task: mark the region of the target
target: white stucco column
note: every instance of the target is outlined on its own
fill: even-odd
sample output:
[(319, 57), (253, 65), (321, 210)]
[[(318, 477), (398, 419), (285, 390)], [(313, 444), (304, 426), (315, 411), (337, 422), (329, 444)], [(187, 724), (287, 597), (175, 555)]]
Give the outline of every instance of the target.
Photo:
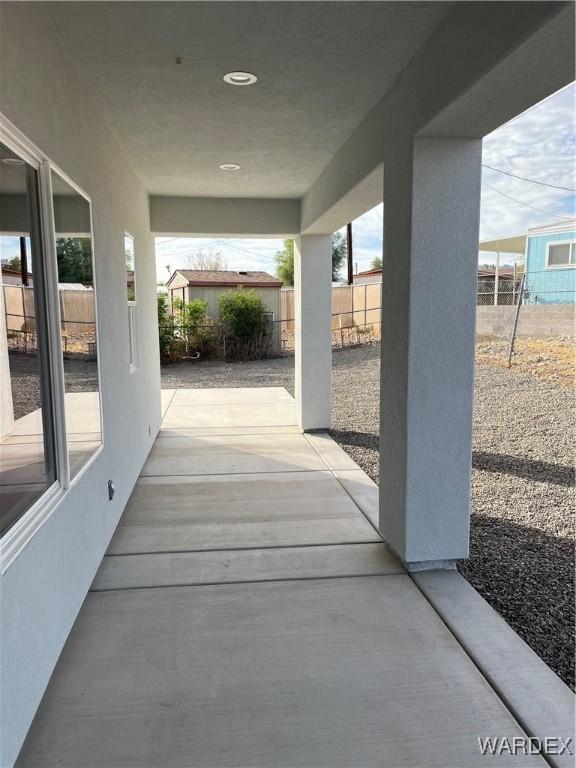
[(418, 139), (389, 149), (384, 168), (384, 245), (383, 272), (380, 450), (380, 529), (385, 539), (412, 570), (451, 566), (456, 559), (468, 556), (475, 323), (481, 160), (481, 142), (477, 140), (441, 139)]
[(298, 422), (304, 431), (329, 428), (331, 418), (331, 235), (302, 235), (294, 239), (295, 335), (295, 392)]

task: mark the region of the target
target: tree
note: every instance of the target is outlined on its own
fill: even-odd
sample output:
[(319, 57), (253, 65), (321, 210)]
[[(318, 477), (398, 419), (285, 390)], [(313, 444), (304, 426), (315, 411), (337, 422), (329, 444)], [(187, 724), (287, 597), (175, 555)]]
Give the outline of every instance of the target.
[(20, 256), (15, 256), (9, 261), (8, 266), (9, 268), (14, 270), (16, 271), (20, 271), (21, 269), (21, 261)]
[(336, 232), (332, 238), (332, 281), (335, 282), (341, 279), (340, 271), (347, 258), (347, 242), (342, 233)]
[(56, 243), (58, 274), (58, 280), (62, 283), (79, 283), (85, 285), (93, 285), (92, 255), (91, 238), (57, 238)]
[(378, 269), (382, 269), (382, 257), (380, 256), (375, 256), (372, 260), (370, 265), (370, 269), (374, 270)]
[[(277, 252), (274, 258), (276, 266), (276, 276), (283, 281), (284, 285), (289, 286), (294, 286), (294, 240), (284, 240), (283, 246), (283, 250)], [(344, 236), (340, 233), (335, 233), (332, 238), (332, 281), (338, 281), (340, 278), (340, 271), (347, 258), (347, 244)]]
[(276, 265), (276, 276), (287, 286), (294, 286), (294, 240), (288, 239), (283, 242), (283, 250), (277, 252), (274, 258)]
[(186, 266), (192, 269), (201, 270), (220, 271), (227, 270), (228, 266), (227, 262), (220, 252), (208, 250), (208, 251), (199, 250), (198, 252), (187, 257), (186, 262)]

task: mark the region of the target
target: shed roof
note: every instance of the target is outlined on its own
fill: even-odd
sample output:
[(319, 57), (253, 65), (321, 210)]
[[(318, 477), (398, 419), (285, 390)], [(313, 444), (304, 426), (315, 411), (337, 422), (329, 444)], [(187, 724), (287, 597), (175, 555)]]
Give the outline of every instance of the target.
[(280, 288), (283, 284), (281, 280), (263, 271), (243, 271), (221, 270), (196, 270), (180, 269), (175, 271), (168, 281), (167, 286), (168, 288), (176, 275), (179, 275), (188, 281), (188, 285), (201, 286), (230, 287), (240, 286)]

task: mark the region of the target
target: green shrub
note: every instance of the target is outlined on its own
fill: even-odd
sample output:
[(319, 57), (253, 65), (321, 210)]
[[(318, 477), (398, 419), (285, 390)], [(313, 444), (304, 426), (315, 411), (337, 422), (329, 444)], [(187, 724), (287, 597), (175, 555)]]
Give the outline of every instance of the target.
[(173, 304), (173, 311), (177, 322), (185, 336), (197, 330), (200, 325), (206, 324), (206, 311), (208, 302), (198, 298), (186, 303), (180, 299), (174, 299)]
[(219, 297), (219, 318), (227, 333), (238, 339), (247, 340), (253, 339), (265, 333), (266, 329), (265, 305), (259, 293), (253, 289), (247, 290), (242, 289), (226, 291)]
[(157, 294), (157, 306), (159, 334), (160, 356), (162, 360), (168, 360), (171, 356), (171, 349), (175, 338), (174, 324), (168, 310), (168, 297), (164, 294)]

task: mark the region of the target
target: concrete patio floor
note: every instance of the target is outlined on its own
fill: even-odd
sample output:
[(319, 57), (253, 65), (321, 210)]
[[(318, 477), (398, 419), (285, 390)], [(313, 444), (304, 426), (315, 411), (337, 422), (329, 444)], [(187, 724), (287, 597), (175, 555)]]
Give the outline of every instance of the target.
[(326, 434), (300, 434), (293, 400), (284, 389), (163, 391), (163, 426), (64, 649), (20, 756), (18, 766), (181, 766), (327, 766), (443, 767), (548, 765), (541, 756), (481, 755), (477, 737), (524, 737), (524, 731), (425, 596), (377, 535), (377, 487)]

